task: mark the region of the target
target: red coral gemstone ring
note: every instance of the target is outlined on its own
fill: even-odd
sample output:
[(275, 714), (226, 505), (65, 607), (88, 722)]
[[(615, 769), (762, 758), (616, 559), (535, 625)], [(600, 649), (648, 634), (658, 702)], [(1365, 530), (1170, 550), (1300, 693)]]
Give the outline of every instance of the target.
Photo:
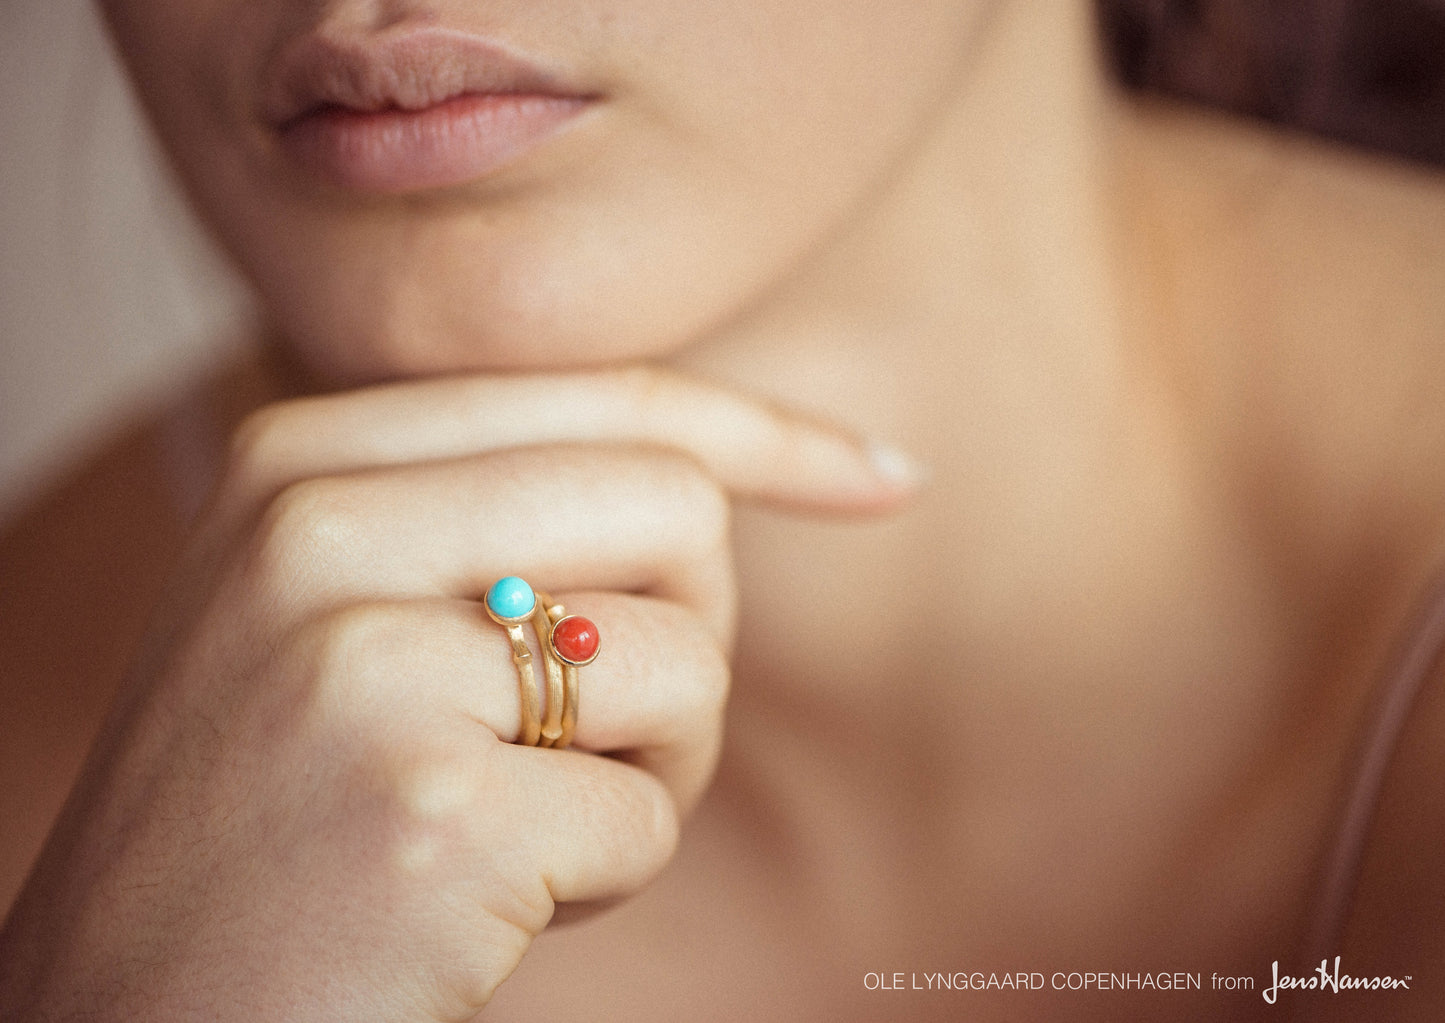
[(551, 645), (557, 656), (567, 663), (580, 666), (590, 663), (598, 654), (600, 643), (600, 636), (596, 625), (589, 619), (576, 615), (569, 615), (557, 621), (551, 631)]

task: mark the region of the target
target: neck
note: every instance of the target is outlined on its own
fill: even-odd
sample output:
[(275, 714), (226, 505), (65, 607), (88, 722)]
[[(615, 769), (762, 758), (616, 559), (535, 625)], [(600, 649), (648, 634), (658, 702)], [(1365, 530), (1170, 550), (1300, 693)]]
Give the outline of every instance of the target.
[[(865, 431), (903, 442), (941, 465), (972, 453), (984, 459), (988, 443), (1011, 447), (1040, 404), (1081, 413), (1117, 385), (1116, 325), (1112, 322), (1105, 213), (1106, 141), (1095, 133), (1107, 107), (1096, 69), (1086, 8), (1075, 3), (1003, 4), (987, 26), (978, 53), (968, 56), (968, 71), (923, 147), (907, 155), (866, 210), (786, 284), (724, 331), (681, 356), (680, 363), (839, 416)], [(932, 414), (939, 405), (953, 408), (945, 423)]]
[[(1296, 304), (1271, 307), (1294, 322), (1259, 331), (1260, 306), (1224, 322), (1217, 309), (1241, 301), (1240, 280), (1220, 277), (1221, 259), (1238, 269), (1285, 245), (1317, 259), (1322, 246), (1350, 261), (1345, 236), (1278, 233), (1268, 219), (1228, 236), (1230, 248), (1196, 236), (1202, 210), (1229, 211), (1238, 182), (1155, 127), (1168, 158), (1152, 152), (1101, 82), (1084, 4), (1006, 4), (928, 144), (902, 164), (872, 207), (766, 302), (678, 360), (688, 367), (823, 413), (911, 449), (935, 469), (931, 489), (899, 520), (839, 528), (748, 511), (738, 519), (744, 602), (738, 714), (764, 703), (768, 720), (808, 721), (818, 743), (831, 716), (844, 736), (878, 721), (916, 747), (965, 732), (980, 758), (1014, 740), (973, 733), (969, 721), (1116, 713), (1149, 722), (1137, 757), (1175, 738), (1201, 757), (1157, 766), (1172, 776), (1286, 755), (1276, 736), (1335, 745), (1367, 696), (1380, 658), (1442, 547), (1445, 486), (1438, 445), (1399, 481), (1386, 481), (1354, 461), (1339, 458), (1341, 415), (1360, 380), (1359, 357), (1371, 350), (1371, 380), (1395, 408), (1422, 404), (1402, 374), (1430, 361), (1430, 381), (1445, 380), (1441, 308), (1429, 324), (1376, 321), (1374, 334), (1343, 337), (1297, 307), (1315, 281), (1285, 280)], [(1445, 402), (1435, 401), (1412, 423), (1371, 424), (1370, 443), (1421, 455), (1406, 426), (1445, 438)], [(1159, 249), (1203, 253), (1171, 279), (1159, 272)], [(1425, 283), (1411, 278), (1395, 303), (1418, 320)], [(1360, 590), (1358, 568), (1384, 539), (1391, 554)], [(1293, 387), (1303, 373), (1338, 398), (1319, 406)], [(1407, 496), (1408, 522), (1374, 519), (1393, 496)], [(1317, 228), (1329, 206), (1305, 193), (1299, 217)], [(1210, 128), (1227, 136), (1220, 149), (1250, 148), (1248, 129)], [(1416, 226), (1417, 244), (1431, 246), (1427, 268), (1445, 263), (1442, 245)], [(1116, 758), (1138, 771), (1119, 735), (1107, 734)], [(1330, 640), (1349, 619), (1351, 650)], [(1261, 485), (1274, 478), (1296, 483), (1282, 494)], [(747, 688), (749, 675), (768, 676), (767, 690)], [(1401, 344), (1381, 344), (1380, 330), (1398, 331)], [(1195, 183), (1183, 205), (1177, 179)], [(1134, 686), (1151, 679), (1144, 708)], [(1385, 247), (1390, 225), (1371, 223)], [(1285, 552), (1299, 573), (1280, 574)]]
[[(765, 579), (773, 593), (788, 552), (798, 552), (797, 578), (813, 577), (829, 596), (829, 611), (854, 624), (876, 619), (863, 593), (884, 594), (898, 616), (883, 627), (906, 633), (920, 607), (944, 601), (962, 623), (1020, 615), (1085, 553), (1102, 549), (1103, 540), (1078, 541), (1099, 523), (1158, 438), (1152, 426), (1121, 421), (1122, 409), (1138, 410), (1114, 308), (1109, 140), (1110, 108), (1097, 68), (1086, 5), (1072, 3), (1002, 4), (930, 139), (897, 170), (867, 212), (763, 305), (682, 358), (688, 367), (820, 412), (907, 448), (935, 471), (929, 492), (904, 519), (868, 527), (862, 544), (838, 534), (840, 548), (818, 560), (818, 549), (776, 531), (803, 527), (761, 518), (742, 521), (746, 579)], [(885, 667), (870, 656), (865, 627), (846, 655), (851, 663)], [(770, 617), (773, 602), (760, 597), (757, 614)]]

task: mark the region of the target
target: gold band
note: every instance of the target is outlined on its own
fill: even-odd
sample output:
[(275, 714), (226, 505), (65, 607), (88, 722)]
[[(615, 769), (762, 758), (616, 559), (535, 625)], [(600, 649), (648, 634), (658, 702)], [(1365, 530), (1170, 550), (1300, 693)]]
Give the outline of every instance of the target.
[[(575, 731), (578, 713), (579, 693), (578, 666), (558, 656), (554, 647), (552, 633), (557, 622), (566, 617), (565, 606), (553, 602), (548, 595), (538, 592), (539, 606), (545, 609), (547, 628), (545, 633), (538, 631), (539, 640), (548, 665), (549, 679), (549, 722), (559, 720), (557, 738), (551, 742), (552, 748), (562, 749), (570, 745)], [(561, 687), (552, 684), (554, 667), (561, 675)]]
[(541, 725), (539, 746), (563, 749), (568, 743), (564, 739), (564, 666), (551, 648), (550, 637), (553, 607), (560, 609), (560, 605), (553, 605), (549, 595), (541, 591), (536, 591), (536, 606), (532, 622), (542, 652), (547, 682), (547, 710), (545, 722)]
[(538, 744), (541, 731), (540, 716), (540, 697), (535, 675), (532, 653), (525, 640), (521, 625), (502, 623), (512, 644), (512, 658), (519, 675), (521, 715), (521, 726), (517, 742), (522, 745), (533, 746)]
[[(516, 744), (561, 749), (571, 744), (577, 723), (579, 695), (578, 667), (591, 662), (596, 657), (598, 642), (596, 626), (588, 619), (568, 613), (545, 593), (533, 590), (524, 580), (512, 575), (499, 580), (488, 590), (483, 602), (487, 615), (505, 629), (512, 646), (512, 658), (519, 677), (520, 728)], [(544, 722), (534, 659), (523, 632), (523, 625), (530, 621), (541, 649), (546, 682), (546, 717)]]
[(540, 736), (540, 702), (532, 653), (521, 628), (532, 616), (537, 604), (533, 591), (525, 581), (514, 575), (499, 580), (488, 589), (482, 601), (487, 616), (504, 629), (511, 643), (513, 660), (519, 679), (520, 725), (517, 744), (536, 746)]
[[(559, 748), (564, 748), (570, 744), (576, 727), (579, 695), (578, 666), (562, 661), (565, 686), (565, 701), (561, 724), (561, 737), (555, 745)], [(556, 607), (557, 614), (552, 617), (552, 609), (548, 608), (552, 627), (564, 616), (564, 609), (560, 605)], [(547, 648), (552, 650), (552, 641), (549, 633)]]

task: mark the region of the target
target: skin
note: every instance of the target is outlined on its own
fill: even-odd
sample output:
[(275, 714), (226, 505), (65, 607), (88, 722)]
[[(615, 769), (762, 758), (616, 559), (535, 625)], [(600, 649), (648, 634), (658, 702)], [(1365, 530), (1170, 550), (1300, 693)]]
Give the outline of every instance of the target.
[[(269, 1016), (339, 1014), (469, 1019), (508, 974), (561, 902), (579, 907), (633, 891), (660, 868), (676, 842), (678, 816), (695, 805), (717, 758), (733, 611), (723, 480), (781, 498), (844, 505), (889, 493), (851, 443), (693, 384), (636, 372), (609, 378), (448, 382), (298, 401), (261, 412), (238, 429), (229, 466), (132, 685), (123, 690), (76, 798), (87, 816), (53, 844), (49, 869), (67, 876), (68, 895), (46, 903), (38, 926), (54, 937), (40, 948), (9, 942), (30, 990), (26, 1009), (64, 1018), (75, 1013), (204, 1013), (226, 1002)], [(607, 620), (620, 652), (588, 675), (588, 713), (566, 755), (517, 746), (517, 689), (501, 631), (482, 628), (472, 597), (506, 565), (552, 580), (575, 611)], [(441, 432), (415, 410), (525, 408), (572, 393), (571, 414), (545, 448), (518, 453), (476, 413)], [(752, 451), (697, 444), (696, 461), (637, 445), (654, 440), (624, 422), (653, 421), (729, 421), (758, 438)], [(310, 955), (337, 926), (362, 946), (414, 950), (388, 969), (369, 957)], [(587, 500), (559, 505), (546, 499), (559, 472), (576, 481)], [(286, 878), (270, 899), (249, 897), (257, 881)], [(492, 670), (479, 687), (472, 666), (481, 658)], [(126, 954), (103, 968), (121, 934)], [(598, 430), (599, 414), (632, 413)], [(253, 947), (240, 961), (216, 951)], [(415, 636), (426, 636), (426, 656), (416, 657)], [(377, 916), (375, 898), (396, 907)], [(458, 520), (458, 499), (475, 511)], [(577, 542), (597, 555), (575, 557)]]
[[(957, 1018), (1018, 1018), (1019, 996), (865, 991), (869, 970), (1180, 969), (1267, 977), (1270, 960), (1299, 961), (1319, 862), (1375, 678), (1445, 546), (1440, 270), (1445, 206), (1438, 182), (1207, 124), (1136, 111), (1122, 119), (1091, 68), (1081, 7), (925, 3), (906, 19), (871, 8), (751, 4), (771, 34), (664, 6), (584, 11), (437, 6), (439, 14), (575, 58), (610, 99), (596, 118), (497, 179), (441, 196), (353, 204), (302, 185), (276, 165), (242, 113), (260, 53), (299, 14), (284, 5), (154, 2), (107, 9), (149, 105), (200, 209), (258, 287), (304, 388), (477, 369), (527, 372), (402, 383), (273, 405), (242, 423), (82, 781), (3, 933), (0, 1009), (11, 1015), (467, 1018), (486, 1000), (494, 1018)], [(514, 748), (516, 684), (501, 636), (465, 602), (517, 564), (602, 625), (605, 655), (587, 669), (577, 754)], [(1427, 751), (1440, 748), (1440, 714), (1422, 712), (1403, 748), (1345, 952), (1354, 973), (1429, 974), (1433, 915), (1389, 878), (1440, 876)], [(1195, 997), (1037, 995), (1032, 1018), (1253, 1014), (1263, 1003)], [(923, 492), (880, 468), (853, 430), (902, 440), (934, 470)], [(637, 891), (622, 907), (532, 940), (558, 908), (577, 914)], [(1389, 1010), (1432, 1019), (1442, 996), (1426, 982)], [(344, 2), (309, 14), (355, 30), (366, 11)], [(483, 411), (501, 407), (538, 426), (508, 432)]]
[[(664, 2), (502, 6), (450, 0), (371, 14), (366, 4), (339, 4), (322, 16), (290, 3), (123, 2), (102, 4), (183, 179), (218, 235), (235, 254), (301, 358), (325, 375), (353, 381), (469, 369), (528, 368), (630, 360), (675, 350), (755, 300), (856, 209), (945, 101), (987, 4), (933, 1), (910, 6), (908, 17), (857, 1), (840, 18), (834, 4), (757, 3), (744, 19)], [(267, 61), (284, 41), (315, 22), (340, 39), (386, 25), (389, 18), (496, 34), (603, 102), (547, 153), (485, 181), (407, 203), (339, 201), (289, 170), (261, 119)]]

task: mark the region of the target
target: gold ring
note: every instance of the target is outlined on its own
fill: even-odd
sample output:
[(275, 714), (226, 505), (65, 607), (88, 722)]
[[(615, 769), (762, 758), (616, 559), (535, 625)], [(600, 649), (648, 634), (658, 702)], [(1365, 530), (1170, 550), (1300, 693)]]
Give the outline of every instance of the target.
[(551, 633), (553, 609), (560, 613), (561, 606), (553, 604), (546, 592), (536, 591), (536, 605), (532, 620), (533, 628), (538, 638), (543, 655), (547, 685), (547, 707), (545, 720), (541, 726), (539, 746), (564, 749), (568, 742), (562, 741), (564, 734), (563, 724), (565, 696), (564, 665), (552, 649), (548, 638)]
[(529, 746), (537, 746), (541, 733), (540, 702), (532, 655), (522, 631), (522, 625), (531, 618), (538, 603), (530, 586), (518, 577), (510, 576), (499, 580), (488, 589), (483, 604), (489, 617), (504, 628), (512, 644), (512, 658), (518, 672), (520, 688), (521, 725), (517, 743)]
[(564, 679), (564, 703), (561, 718), (561, 735), (554, 743), (554, 748), (565, 748), (571, 741), (576, 727), (579, 697), (578, 669), (594, 661), (600, 650), (600, 636), (597, 627), (591, 620), (579, 615), (568, 615), (561, 605), (544, 601), (550, 624), (543, 651), (561, 662)]

